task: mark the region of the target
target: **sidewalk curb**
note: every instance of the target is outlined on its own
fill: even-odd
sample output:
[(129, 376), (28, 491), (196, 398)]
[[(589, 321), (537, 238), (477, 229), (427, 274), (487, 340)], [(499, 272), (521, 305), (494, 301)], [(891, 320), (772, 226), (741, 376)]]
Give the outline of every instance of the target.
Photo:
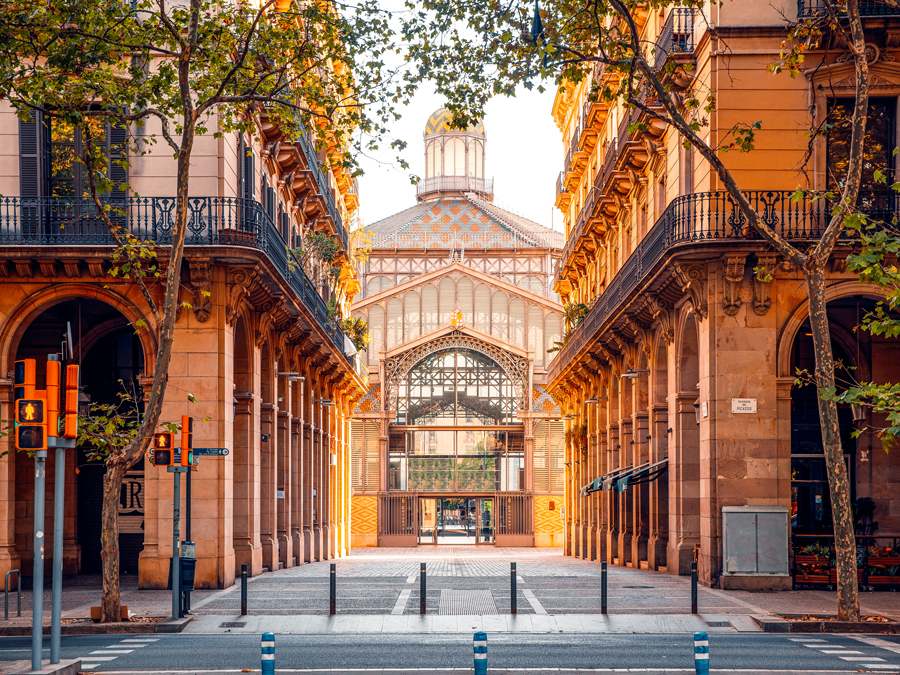
[(767, 633), (839, 633), (900, 634), (900, 622), (879, 623), (875, 622), (809, 621), (789, 621), (780, 617), (770, 616), (751, 615), (751, 619)]
[[(63, 624), (61, 628), (61, 635), (131, 634), (176, 633), (181, 633), (193, 617), (187, 617), (176, 621), (168, 620), (156, 623), (132, 622)], [(33, 633), (31, 626), (1, 626), (0, 631), (0, 637), (14, 637), (29, 636)], [(43, 635), (50, 636), (50, 627), (46, 624), (43, 628)]]

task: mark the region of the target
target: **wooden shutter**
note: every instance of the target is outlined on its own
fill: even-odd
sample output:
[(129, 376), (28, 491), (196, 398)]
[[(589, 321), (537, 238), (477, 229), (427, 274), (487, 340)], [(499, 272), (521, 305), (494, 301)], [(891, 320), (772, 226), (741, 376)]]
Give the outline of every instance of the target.
[(351, 428), (351, 482), (353, 490), (365, 490), (365, 422), (360, 420), (351, 420), (350, 424)]
[(428, 284), (423, 287), (421, 299), (422, 327), (422, 334), (426, 335), (437, 330), (438, 320), (438, 292), (436, 287), (432, 284)]
[(253, 201), (256, 197), (255, 184), (255, 167), (254, 156), (252, 148), (247, 148), (241, 138), (240, 147), (242, 154), (242, 198)]
[(490, 335), (491, 315), (491, 301), (489, 288), (485, 284), (480, 284), (475, 288), (474, 295), (474, 313), (475, 317), (474, 324), (474, 329), (486, 335)]
[(42, 131), (42, 117), (40, 112), (31, 110), (27, 120), (18, 119), (19, 139), (19, 159), (21, 210), (21, 230), (18, 234), (23, 236), (32, 237), (38, 234), (40, 219), (40, 211), (38, 199), (44, 193), (42, 165), (43, 136)]
[(548, 429), (549, 422), (545, 420), (535, 424), (534, 431), (534, 451), (532, 461), (534, 488), (534, 492), (549, 492), (548, 449), (549, 434)]
[(509, 303), (509, 323), (510, 343), (517, 347), (524, 349), (525, 345), (525, 304), (520, 298), (512, 298)]
[(109, 176), (113, 184), (110, 197), (113, 202), (126, 200), (127, 196), (128, 171), (127, 166), (123, 166), (122, 161), (127, 163), (128, 153), (127, 143), (128, 137), (128, 129), (126, 124), (110, 124), (107, 135), (109, 140)]
[(368, 420), (365, 424), (365, 468), (364, 489), (368, 491), (377, 491), (380, 486), (380, 452), (379, 425)]
[(389, 350), (399, 345), (402, 341), (403, 329), (403, 305), (400, 299), (394, 298), (387, 303), (387, 319), (386, 348)]
[(468, 326), (472, 326), (474, 321), (473, 312), (473, 285), (471, 279), (467, 277), (461, 277), (457, 284), (457, 303), (461, 312), (462, 312), (464, 325)]
[[(545, 318), (545, 351), (556, 346), (555, 343), (561, 339), (561, 325), (560, 314), (553, 312), (549, 312)], [(546, 362), (548, 366), (558, 352), (546, 353)]]
[(528, 349), (534, 352), (534, 362), (535, 366), (539, 367), (544, 365), (545, 350), (543, 335), (543, 311), (541, 307), (537, 305), (532, 305), (528, 311)]
[(498, 291), (493, 294), (491, 304), (492, 317), (491, 322), (491, 335), (496, 338), (506, 340), (508, 333), (507, 329), (508, 319), (508, 312), (507, 297), (505, 293)]
[(456, 289), (454, 280), (449, 277), (444, 277), (440, 282), (439, 305), (440, 317), (438, 327), (443, 328), (451, 324), (451, 315), (455, 308), (456, 303), (455, 300)]
[(369, 332), (372, 339), (369, 349), (369, 365), (378, 365), (379, 353), (383, 346), (384, 342), (384, 310), (380, 305), (375, 305), (369, 309)]
[(563, 493), (565, 481), (565, 468), (564, 464), (565, 458), (565, 430), (563, 421), (551, 420), (547, 422), (549, 427), (548, 450), (549, 482), (549, 492), (554, 493)]
[(409, 291), (404, 298), (404, 319), (405, 323), (404, 336), (404, 341), (407, 342), (419, 337), (421, 328), (420, 323), (420, 301), (419, 294), (415, 291)]

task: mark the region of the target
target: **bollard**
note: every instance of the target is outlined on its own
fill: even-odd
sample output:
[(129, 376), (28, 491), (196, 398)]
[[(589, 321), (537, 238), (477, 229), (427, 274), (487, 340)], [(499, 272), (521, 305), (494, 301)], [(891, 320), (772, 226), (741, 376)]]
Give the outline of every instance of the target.
[(485, 632), (476, 632), (474, 635), (474, 675), (487, 675), (487, 636)]
[(21, 588), (21, 575), (18, 569), (14, 569), (7, 572), (5, 578), (5, 619), (9, 619), (9, 605), (8, 601), (9, 585), (9, 575), (15, 573), (17, 578), (17, 617), (21, 617), (21, 601), (22, 597)]
[(601, 562), (601, 614), (606, 616), (607, 612), (607, 562)]
[(422, 562), (420, 565), (420, 614), (425, 616), (426, 612), (426, 563)]
[(709, 675), (709, 645), (707, 632), (698, 632), (694, 634), (694, 649), (695, 667), (696, 675)]
[(336, 564), (331, 562), (330, 569), (330, 615), (336, 615)]
[(511, 586), (511, 615), (517, 615), (517, 582), (516, 563), (511, 561), (511, 576), (510, 580)]
[(275, 669), (275, 638), (274, 633), (267, 632), (262, 635), (261, 650), (261, 675), (274, 675)]
[(241, 569), (241, 616), (247, 616), (248, 593), (247, 564), (242, 564)]
[(691, 614), (698, 614), (698, 605), (697, 598), (698, 594), (697, 585), (697, 564), (694, 560), (691, 567)]

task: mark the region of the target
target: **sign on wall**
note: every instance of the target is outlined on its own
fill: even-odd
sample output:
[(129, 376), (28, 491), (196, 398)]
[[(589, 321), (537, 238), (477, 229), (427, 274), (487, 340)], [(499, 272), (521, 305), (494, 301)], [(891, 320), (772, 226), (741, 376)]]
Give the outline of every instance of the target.
[(757, 399), (753, 398), (732, 398), (732, 414), (757, 414)]
[(127, 533), (142, 534), (144, 530), (144, 498), (143, 494), (144, 482), (144, 471), (128, 471), (121, 487), (118, 514), (118, 525), (120, 534)]

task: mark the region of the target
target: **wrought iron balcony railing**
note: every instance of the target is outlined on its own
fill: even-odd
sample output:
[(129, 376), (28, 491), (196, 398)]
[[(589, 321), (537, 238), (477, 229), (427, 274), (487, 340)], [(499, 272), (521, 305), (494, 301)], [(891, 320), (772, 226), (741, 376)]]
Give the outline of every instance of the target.
[[(596, 300), (585, 318), (553, 360), (548, 369), (548, 377), (551, 382), (566, 365), (613, 315), (632, 292), (642, 285), (654, 268), (670, 250), (681, 245), (743, 241), (762, 241), (760, 237), (726, 191), (689, 194), (674, 199)], [(789, 240), (815, 240), (821, 237), (830, 220), (832, 205), (824, 200), (805, 199), (793, 201), (791, 191), (760, 191), (745, 193), (751, 204), (767, 225)], [(900, 214), (900, 195), (892, 190), (860, 196), (860, 208), (871, 218), (888, 222)]]
[[(188, 199), (186, 246), (241, 246), (262, 251), (313, 316), (345, 359), (348, 341), (342, 330), (329, 318), (325, 302), (260, 204), (254, 200), (213, 197), (193, 197)], [(45, 246), (113, 246), (115, 241), (99, 216), (92, 201), (87, 199), (58, 198), (0, 197), (0, 246), (40, 247)], [(175, 199), (168, 197), (149, 197), (108, 200), (112, 220), (140, 239), (151, 240), (160, 246), (170, 245), (175, 216)]]
[[(859, 10), (861, 16), (900, 16), (900, 7), (889, 4), (883, 0), (859, 0)], [(798, 0), (798, 17), (803, 18), (825, 13), (826, 0)], [(839, 12), (845, 11), (837, 3), (831, 2), (830, 4)]]
[(654, 57), (654, 70), (661, 71), (670, 55), (675, 54), (692, 54), (696, 45), (695, 34), (695, 23), (696, 11), (691, 8), (674, 8), (670, 12), (657, 39)]

